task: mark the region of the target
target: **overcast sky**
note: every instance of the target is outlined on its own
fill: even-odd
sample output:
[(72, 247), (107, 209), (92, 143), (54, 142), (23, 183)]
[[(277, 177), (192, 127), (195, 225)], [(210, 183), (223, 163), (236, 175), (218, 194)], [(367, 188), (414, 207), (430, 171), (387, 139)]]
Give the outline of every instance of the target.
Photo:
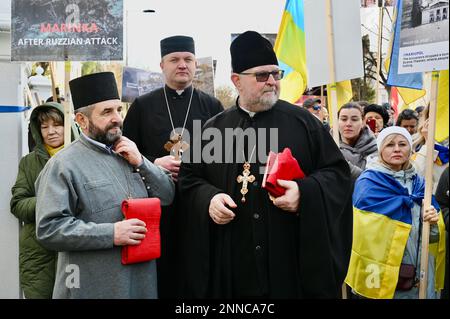
[[(128, 31), (130, 41), (128, 49), (129, 54), (128, 65), (148, 69), (159, 72), (160, 52), (159, 41), (165, 37), (178, 34), (192, 36), (195, 41), (197, 57), (211, 56), (217, 60), (216, 86), (224, 85), (232, 85), (229, 79), (230, 73), (230, 57), (229, 50), (231, 33), (241, 33), (248, 30), (253, 30), (263, 33), (277, 33), (285, 4), (285, 0), (229, 0), (221, 1), (201, 0), (179, 1), (155, 0), (125, 0), (125, 9), (128, 13), (129, 26)], [(141, 13), (142, 9), (154, 9), (156, 13)]]
[[(195, 40), (197, 57), (205, 57), (210, 56), (217, 61), (216, 86), (225, 85), (232, 85), (230, 79), (230, 57), (229, 50), (231, 33), (241, 33), (248, 30), (253, 30), (263, 33), (277, 33), (285, 4), (286, 0), (144, 0), (124, 0), (124, 20), (128, 20), (128, 28), (126, 27), (127, 21), (124, 21), (124, 29), (125, 37), (129, 36), (129, 46), (125, 47), (124, 54), (129, 53), (128, 66), (142, 68), (159, 72), (160, 52), (159, 41), (165, 37), (179, 34), (192, 36)], [(376, 38), (378, 19), (378, 8), (362, 9), (361, 18), (366, 27), (362, 27), (362, 34), (369, 33), (371, 37), (372, 50), (376, 52)], [(0, 0), (0, 18), (10, 15), (10, 0)], [(157, 13), (142, 13), (142, 9), (154, 9)], [(386, 16), (385, 23), (389, 28), (390, 21)], [(385, 30), (386, 38), (390, 36)], [(384, 45), (384, 50), (387, 46), (387, 41)]]

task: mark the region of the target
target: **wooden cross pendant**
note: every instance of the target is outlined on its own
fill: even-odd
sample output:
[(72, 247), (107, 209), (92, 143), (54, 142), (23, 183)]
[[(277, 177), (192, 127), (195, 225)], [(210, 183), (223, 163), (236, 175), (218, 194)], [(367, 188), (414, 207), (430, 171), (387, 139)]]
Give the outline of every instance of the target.
[(170, 139), (170, 141), (166, 142), (164, 146), (165, 149), (170, 152), (170, 154), (174, 156), (176, 160), (180, 160), (183, 152), (185, 151), (189, 148), (189, 144), (187, 143), (182, 140), (182, 136), (179, 134), (174, 134)]
[(240, 191), (243, 196), (241, 200), (241, 202), (245, 203), (246, 199), (245, 200), (245, 196), (248, 192), (248, 183), (253, 183), (255, 180), (255, 176), (251, 175), (250, 174), (250, 163), (246, 162), (243, 165), (244, 170), (243, 170), (242, 174), (244, 174), (237, 177), (237, 181), (238, 183), (242, 183), (242, 187)]

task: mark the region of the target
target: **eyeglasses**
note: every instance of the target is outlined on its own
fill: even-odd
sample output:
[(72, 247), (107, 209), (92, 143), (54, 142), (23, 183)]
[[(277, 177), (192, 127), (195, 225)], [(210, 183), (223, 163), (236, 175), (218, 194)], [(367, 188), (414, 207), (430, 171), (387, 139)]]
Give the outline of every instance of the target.
[(275, 70), (277, 71), (268, 72), (264, 72), (246, 73), (240, 73), (238, 74), (245, 75), (254, 75), (256, 79), (257, 82), (267, 82), (271, 74), (276, 81), (277, 81), (282, 79), (284, 75), (284, 70)]

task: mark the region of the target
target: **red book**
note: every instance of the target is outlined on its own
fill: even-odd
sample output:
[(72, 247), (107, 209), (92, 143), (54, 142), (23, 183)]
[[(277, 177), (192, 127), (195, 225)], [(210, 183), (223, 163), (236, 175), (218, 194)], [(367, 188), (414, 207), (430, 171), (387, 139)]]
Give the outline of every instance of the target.
[(277, 182), (278, 179), (283, 180), (288, 180), (301, 179), (305, 177), (304, 173), (300, 167), (297, 160), (293, 157), (290, 148), (285, 148), (282, 153), (278, 153), (270, 152), (268, 158), (262, 183), (262, 188), (266, 189), (272, 196), (276, 198), (285, 194), (286, 189), (278, 185)]
[(159, 258), (161, 254), (160, 239), (160, 229), (159, 229), (161, 213), (160, 198), (140, 198), (138, 199), (130, 199), (122, 201), (122, 211), (126, 219), (131, 219), (136, 218), (145, 222), (147, 230), (145, 237), (139, 245), (129, 245), (122, 247), (122, 264), (130, 264), (148, 261), (154, 259)]

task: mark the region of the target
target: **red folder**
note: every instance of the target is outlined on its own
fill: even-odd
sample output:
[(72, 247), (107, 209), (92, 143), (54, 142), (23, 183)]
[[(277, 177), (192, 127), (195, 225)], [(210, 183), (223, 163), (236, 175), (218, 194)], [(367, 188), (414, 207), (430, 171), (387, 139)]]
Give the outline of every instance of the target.
[(301, 179), (305, 177), (304, 173), (300, 167), (297, 161), (292, 155), (290, 148), (285, 148), (282, 153), (278, 153), (270, 152), (268, 158), (262, 183), (262, 188), (266, 189), (272, 196), (276, 198), (285, 194), (286, 189), (278, 185), (277, 182), (278, 179), (283, 180), (288, 180)]
[(130, 264), (148, 261), (160, 257), (161, 253), (160, 240), (160, 229), (159, 229), (161, 213), (160, 198), (141, 198), (139, 199), (130, 199), (122, 201), (122, 211), (126, 219), (136, 218), (145, 222), (147, 230), (145, 237), (139, 245), (129, 245), (122, 247), (122, 264)]

